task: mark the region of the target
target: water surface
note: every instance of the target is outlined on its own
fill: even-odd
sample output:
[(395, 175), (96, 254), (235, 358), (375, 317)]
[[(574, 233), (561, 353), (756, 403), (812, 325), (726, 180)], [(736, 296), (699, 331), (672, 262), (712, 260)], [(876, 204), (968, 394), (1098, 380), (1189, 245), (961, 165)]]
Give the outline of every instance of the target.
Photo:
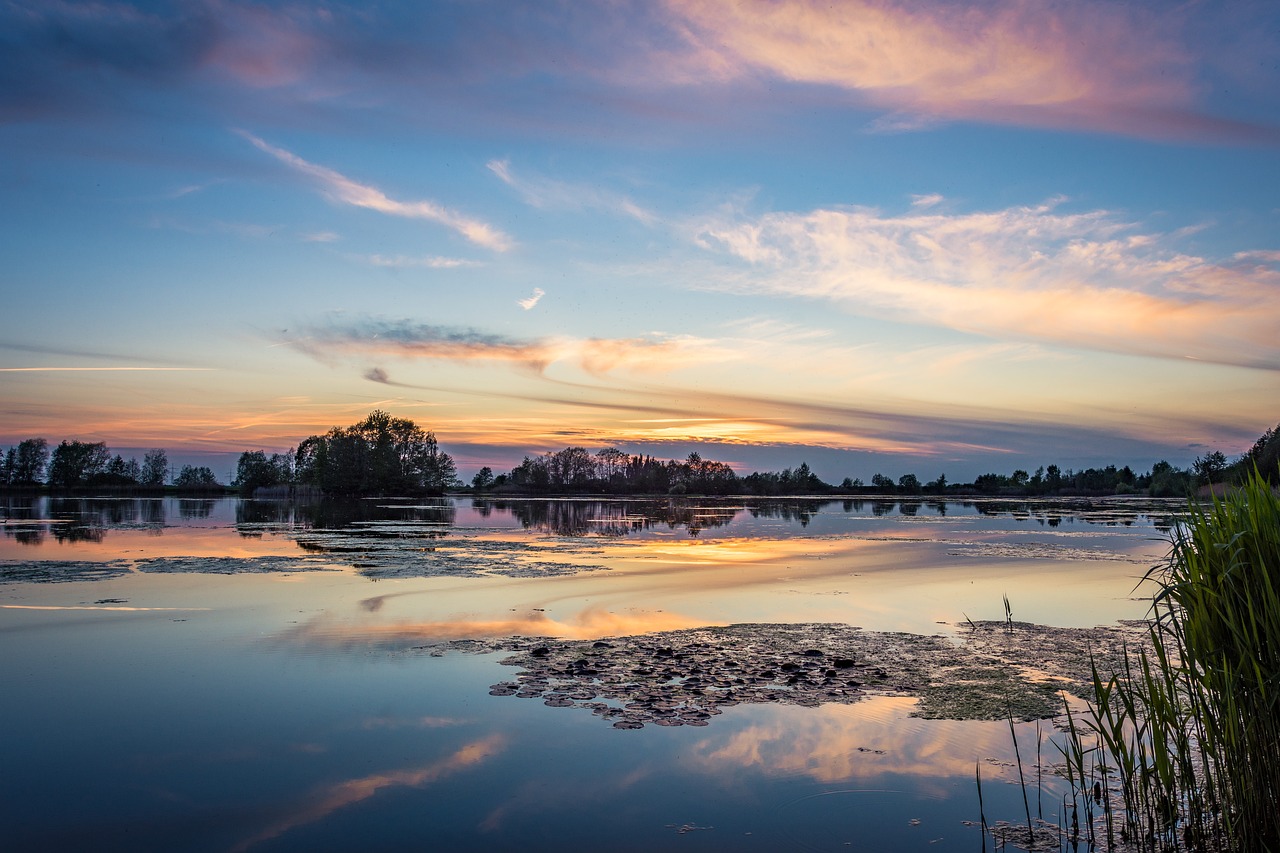
[[(915, 719), (909, 697), (880, 697), (842, 706), (738, 705), (703, 726), (620, 731), (579, 710), (488, 694), (490, 685), (515, 675), (500, 654), (445, 652), (444, 641), (515, 636), (582, 639), (735, 623), (841, 622), (873, 630), (953, 635), (967, 619), (1002, 619), (1005, 594), (1018, 620), (1077, 628), (1141, 617), (1147, 608), (1136, 580), (1168, 550), (1163, 533), (1178, 505), (1155, 502), (1003, 503), (856, 501), (472, 501), (461, 498), (310, 505), (235, 500), (9, 499), (0, 540), (0, 673), (7, 687), (0, 720), (10, 734), (0, 789), (12, 849), (228, 850), (539, 849), (686, 847), (701, 850), (979, 850), (974, 768), (983, 765), (988, 817), (1021, 818), (1021, 791), (1010, 785), (1008, 724)], [(1035, 727), (1022, 725), (1023, 752), (1034, 747)], [(1046, 820), (1058, 809), (1045, 783)]]

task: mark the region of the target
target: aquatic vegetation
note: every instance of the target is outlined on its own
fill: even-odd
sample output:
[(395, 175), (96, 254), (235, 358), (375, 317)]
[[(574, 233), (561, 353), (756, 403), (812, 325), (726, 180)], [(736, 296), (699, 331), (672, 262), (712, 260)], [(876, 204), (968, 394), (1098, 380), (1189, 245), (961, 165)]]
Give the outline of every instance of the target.
[[(1149, 574), (1161, 587), (1154, 600), (1148, 648), (1129, 653), (1119, 667), (1093, 666), (1093, 700), (1080, 726), (1069, 712), (1071, 739), (1064, 748), (1074, 795), (1091, 808), (1087, 757), (1099, 773), (1091, 803), (1104, 809), (1109, 844), (1116, 835), (1147, 850), (1280, 850), (1280, 631), (1280, 499), (1257, 474), (1240, 489), (1206, 506), (1192, 506), (1188, 519), (1173, 530), (1170, 557)], [(1113, 787), (1118, 787), (1120, 803), (1110, 800)]]
[(74, 561), (62, 560), (30, 561), (0, 560), (0, 583), (55, 583), (106, 580), (128, 574), (131, 570), (128, 561), (119, 559), (103, 561)]
[(1135, 634), (1131, 628), (1061, 629), (1016, 622), (980, 622), (962, 638), (868, 631), (844, 624), (743, 624), (604, 638), (591, 643), (540, 638), (514, 638), (489, 644), (473, 641), (449, 646), (460, 651), (510, 650), (519, 652), (501, 662), (523, 669), (516, 679), (492, 685), (491, 695), (543, 699), (548, 706), (587, 708), (620, 728), (639, 729), (646, 725), (704, 725), (726, 707), (741, 704), (790, 704), (811, 707), (829, 703), (854, 703), (870, 695), (908, 695), (921, 699), (913, 716), (931, 719), (1042, 719), (1058, 714), (1060, 690), (1083, 693), (1089, 682), (1089, 648), (1123, 649)]

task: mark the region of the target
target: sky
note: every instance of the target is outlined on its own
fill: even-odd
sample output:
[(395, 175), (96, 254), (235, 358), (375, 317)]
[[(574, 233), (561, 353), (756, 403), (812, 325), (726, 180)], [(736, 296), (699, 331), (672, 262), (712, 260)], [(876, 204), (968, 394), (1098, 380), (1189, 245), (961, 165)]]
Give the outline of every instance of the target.
[(101, 441), (126, 454), (164, 446), (173, 461), (209, 461), (221, 477), (242, 450), (279, 451), (380, 408), (431, 429), (464, 475), (572, 444), (680, 459), (693, 449), (745, 472), (808, 464), (823, 478), (945, 474), (954, 483), (987, 471), (1189, 462), (1213, 449), (1235, 457), (1280, 419), (1280, 11), (1274, 2), (655, 0), (388, 3), (0, 2), (0, 447), (31, 437)]

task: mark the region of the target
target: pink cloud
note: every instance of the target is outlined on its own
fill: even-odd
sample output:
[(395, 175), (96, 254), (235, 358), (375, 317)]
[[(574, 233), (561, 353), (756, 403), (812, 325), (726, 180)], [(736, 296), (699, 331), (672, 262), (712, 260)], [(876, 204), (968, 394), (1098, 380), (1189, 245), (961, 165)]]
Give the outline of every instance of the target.
[(835, 4), (813, 0), (667, 0), (672, 18), (684, 29), (693, 52), (672, 65), (676, 79), (725, 81), (762, 76), (850, 91), (892, 115), (879, 124), (890, 129), (909, 129), (939, 118), (1100, 130), (1144, 136), (1185, 138), (1214, 133), (1257, 135), (1266, 131), (1205, 116), (1195, 108), (1200, 95), (1196, 59), (1175, 33), (1180, 20), (1177, 11), (1149, 11), (1127, 4), (1080, 2), (1060, 5), (1014, 0), (979, 3), (908, 4), (891, 0), (853, 0)]

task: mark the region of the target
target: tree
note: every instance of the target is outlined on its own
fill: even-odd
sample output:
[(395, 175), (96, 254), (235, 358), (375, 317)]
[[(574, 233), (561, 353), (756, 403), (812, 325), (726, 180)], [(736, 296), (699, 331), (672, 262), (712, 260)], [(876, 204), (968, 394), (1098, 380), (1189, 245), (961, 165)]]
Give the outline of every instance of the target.
[[(263, 450), (243, 452), (238, 460), (236, 474), (232, 484), (250, 497), (258, 488), (269, 488), (289, 483), (290, 472), (286, 457), (281, 454), (274, 454), (269, 458)], [(282, 471), (281, 463), (282, 459), (286, 462)]]
[(1193, 461), (1193, 470), (1198, 480), (1210, 484), (1221, 481), (1228, 464), (1225, 455), (1219, 451), (1213, 451)]
[(189, 465), (184, 465), (174, 480), (174, 485), (181, 489), (194, 490), (216, 488), (220, 485), (217, 481), (215, 476), (210, 468), (204, 466), (196, 467)]
[[(1274, 428), (1267, 430), (1254, 444), (1252, 448), (1248, 451), (1243, 461), (1256, 467), (1261, 477), (1273, 484), (1280, 481), (1280, 424)], [(1246, 476), (1252, 472), (1247, 470), (1243, 472)]]
[(899, 479), (898, 484), (899, 490), (905, 494), (919, 494), (921, 491), (921, 485), (916, 475), (912, 473), (902, 475)]
[(380, 410), (375, 410), (361, 422), (345, 428), (333, 427), (325, 436), (311, 436), (300, 444), (291, 461), (297, 482), (317, 486), (329, 494), (380, 494), (442, 492), (456, 481), (456, 468), (451, 457), (440, 450), (434, 435), (407, 419), (394, 417)]
[(23, 441), (19, 444), (14, 455), (11, 484), (15, 486), (31, 486), (39, 484), (44, 475), (46, 466), (50, 454), (45, 438), (32, 438)]
[(144, 457), (138, 479), (140, 485), (149, 488), (159, 488), (163, 486), (168, 477), (168, 464), (167, 455), (164, 449), (156, 448), (147, 452)]
[(875, 473), (871, 480), (871, 485), (876, 489), (883, 492), (893, 492), (895, 488), (893, 481), (888, 477), (879, 473)]
[(104, 442), (90, 443), (63, 440), (51, 454), (48, 472), (48, 482), (51, 487), (67, 489), (82, 488), (90, 485), (104, 473), (112, 460)]
[(494, 479), (492, 469), (488, 466), (484, 466), (473, 476), (471, 486), (477, 492), (489, 490), (494, 485)]
[(120, 454), (116, 454), (108, 463), (105, 470), (91, 479), (89, 485), (96, 486), (111, 486), (115, 487), (132, 486), (137, 485), (140, 467), (136, 459), (125, 460)]

